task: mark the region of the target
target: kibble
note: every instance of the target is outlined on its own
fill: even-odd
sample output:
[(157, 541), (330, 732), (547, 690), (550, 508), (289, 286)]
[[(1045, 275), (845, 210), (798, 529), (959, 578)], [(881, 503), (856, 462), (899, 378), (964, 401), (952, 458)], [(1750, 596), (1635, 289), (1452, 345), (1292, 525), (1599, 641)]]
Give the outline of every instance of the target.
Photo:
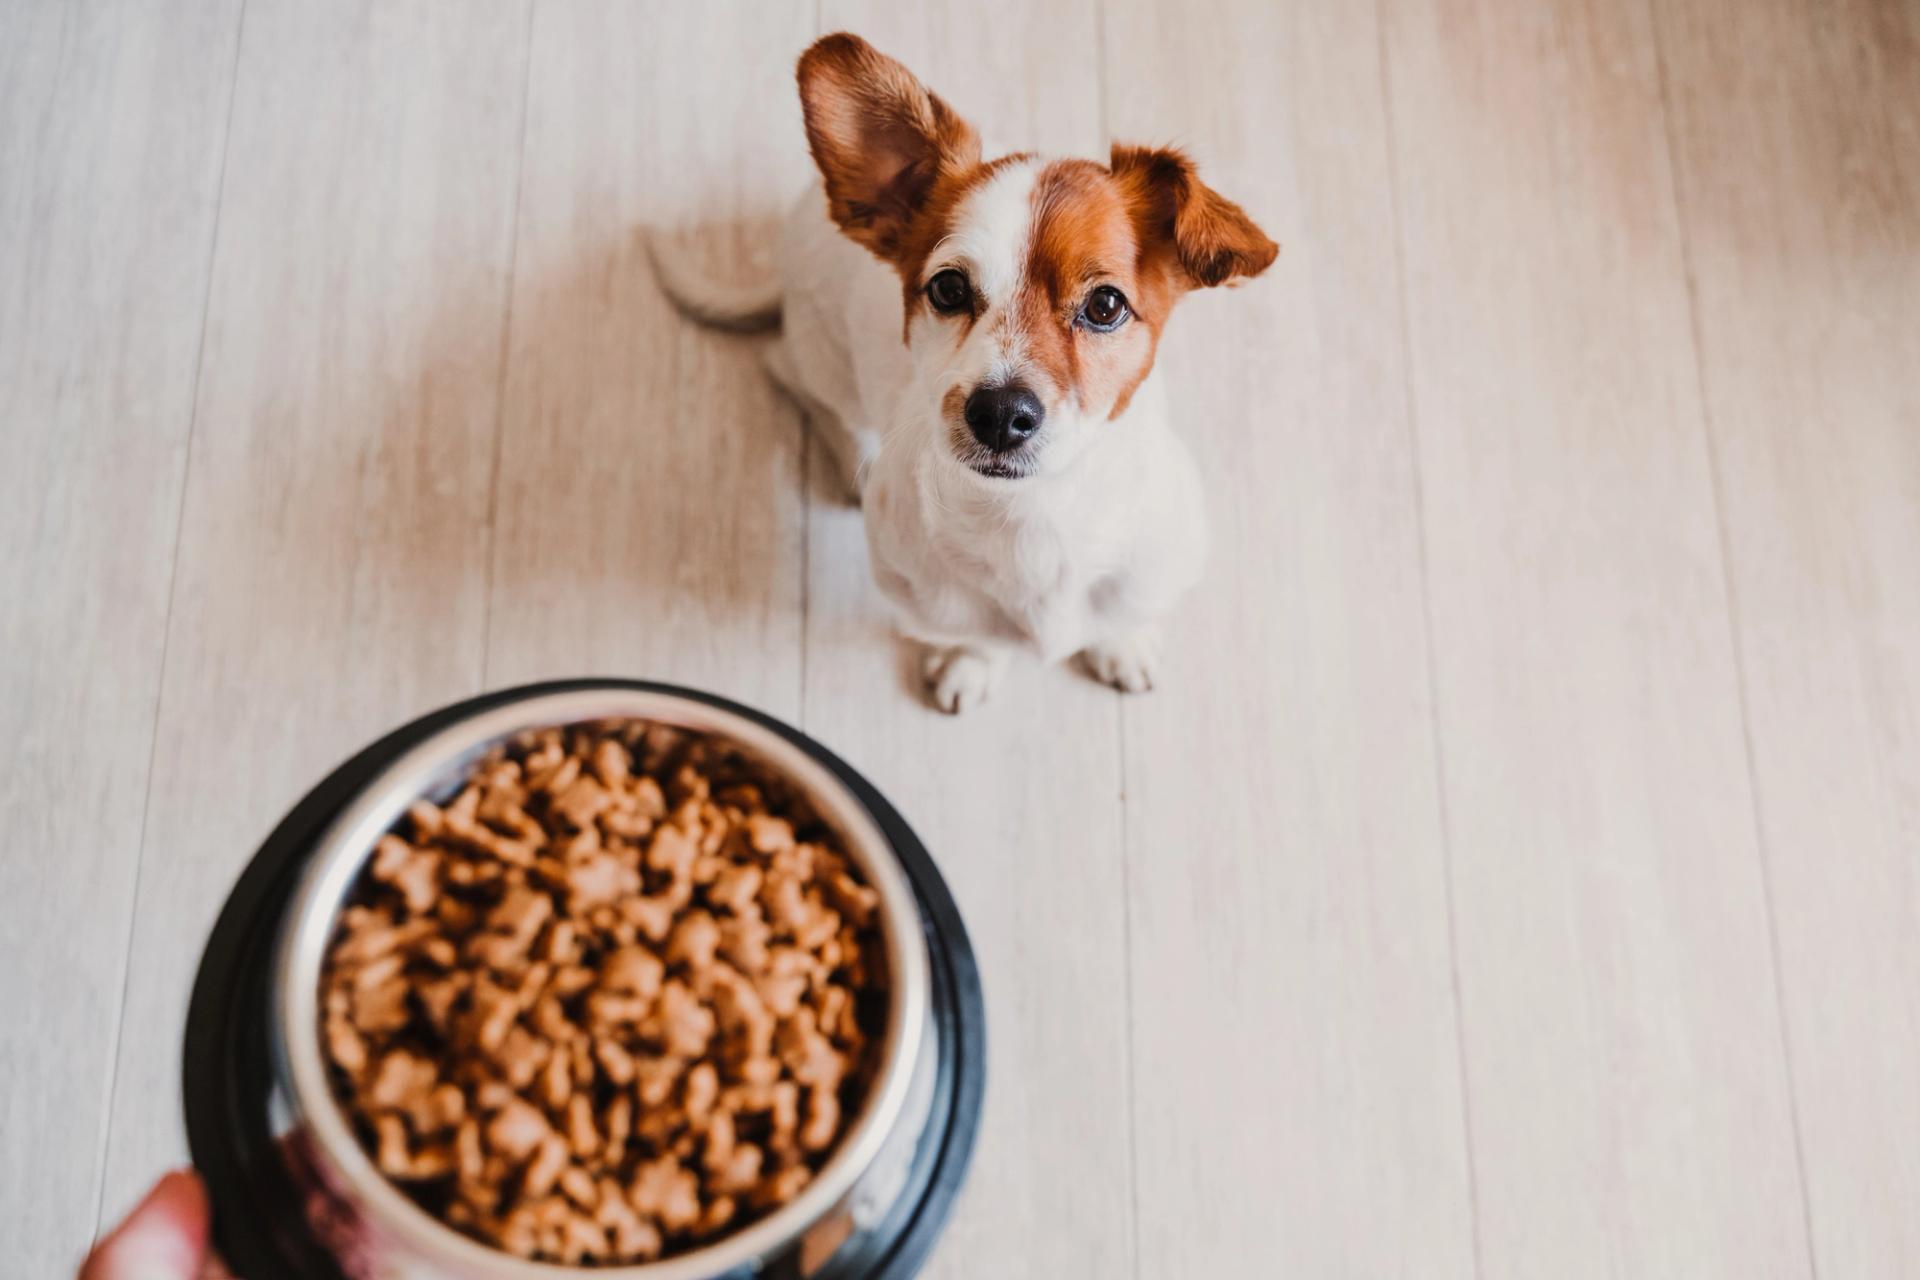
[(422, 799), (378, 845), (330, 944), (323, 989), (324, 1037), (338, 1099), (380, 1170), (449, 1225), (521, 1257), (573, 1264), (633, 1264), (685, 1252), (748, 1223), (797, 1196), (824, 1165), (871, 1082), (885, 975), (874, 894), (827, 829), (789, 789), (724, 742), (636, 721), (528, 734), (482, 761), (444, 807)]

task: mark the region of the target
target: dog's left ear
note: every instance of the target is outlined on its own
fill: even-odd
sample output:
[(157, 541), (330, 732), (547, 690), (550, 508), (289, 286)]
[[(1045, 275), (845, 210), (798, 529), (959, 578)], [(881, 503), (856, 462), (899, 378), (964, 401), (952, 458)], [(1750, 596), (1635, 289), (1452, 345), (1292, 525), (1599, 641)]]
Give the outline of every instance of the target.
[(1280, 248), (1234, 203), (1200, 182), (1194, 164), (1179, 150), (1116, 145), (1111, 149), (1110, 170), (1125, 190), (1144, 252), (1169, 251), (1188, 287), (1210, 287), (1260, 275), (1273, 263)]
[(797, 73), (809, 145), (824, 181), (832, 218), (847, 235), (887, 261), (897, 259), (908, 228), (942, 175), (965, 170), (980, 161), (980, 142), (973, 128), (899, 63), (852, 34), (838, 33), (821, 38), (800, 57)]

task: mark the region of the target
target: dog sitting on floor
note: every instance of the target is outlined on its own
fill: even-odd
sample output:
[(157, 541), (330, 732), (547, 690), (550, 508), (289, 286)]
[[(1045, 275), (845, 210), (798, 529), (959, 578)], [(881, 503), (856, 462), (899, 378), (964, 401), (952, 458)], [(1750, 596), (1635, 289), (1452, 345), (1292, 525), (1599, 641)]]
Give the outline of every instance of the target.
[(1168, 401), (1153, 371), (1156, 348), (1174, 305), (1187, 290), (1259, 276), (1279, 250), (1239, 207), (1203, 185), (1179, 151), (1115, 145), (1108, 164), (1016, 153), (985, 161), (976, 131), (902, 66), (855, 35), (823, 37), (802, 55), (797, 72), (808, 141), (822, 181), (799, 202), (782, 228), (778, 280), (759, 290), (720, 287), (695, 277), (675, 256), (654, 254), (663, 288), (694, 319), (741, 330), (782, 323), (764, 362), (832, 451), (849, 492), (863, 503), (873, 574), (909, 637), (927, 646), (923, 669), (934, 705), (953, 714), (984, 701), (1012, 654), (1022, 649), (1052, 663), (1078, 655), (1096, 678), (1130, 693), (1151, 689), (1162, 657), (1161, 624), (1200, 575), (1207, 542), (1201, 488), (1189, 453), (1170, 427)]

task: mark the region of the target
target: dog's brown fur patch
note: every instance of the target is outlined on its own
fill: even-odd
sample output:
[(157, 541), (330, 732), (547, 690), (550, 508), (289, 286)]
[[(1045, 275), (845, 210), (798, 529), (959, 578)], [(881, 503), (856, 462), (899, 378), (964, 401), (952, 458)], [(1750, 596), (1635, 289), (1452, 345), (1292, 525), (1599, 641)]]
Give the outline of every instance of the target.
[[(1088, 160), (1065, 160), (1046, 165), (1037, 175), (1032, 197), (1032, 231), (1023, 282), (1012, 312), (1031, 361), (1058, 389), (1075, 397), (1084, 412), (1106, 409), (1110, 417), (1122, 412), (1151, 367), (1162, 327), (1172, 301), (1147, 288), (1139, 273), (1140, 256), (1136, 230), (1123, 193), (1106, 169)], [(1127, 299), (1135, 318), (1111, 333), (1097, 332), (1080, 323), (1078, 316), (1089, 295), (1102, 284), (1118, 289)]]
[(978, 164), (981, 144), (973, 128), (903, 66), (854, 35), (839, 33), (822, 38), (806, 50), (796, 67), (808, 143), (823, 179), (832, 219), (850, 237), (884, 259), (896, 259), (904, 237), (937, 186)]
[(1155, 149), (1117, 144), (1110, 151), (1110, 172), (1124, 191), (1135, 222), (1144, 255), (1159, 259), (1158, 268), (1179, 275), (1178, 288), (1210, 287), (1260, 275), (1273, 263), (1280, 249), (1239, 207), (1201, 182), (1189, 157), (1174, 148)]

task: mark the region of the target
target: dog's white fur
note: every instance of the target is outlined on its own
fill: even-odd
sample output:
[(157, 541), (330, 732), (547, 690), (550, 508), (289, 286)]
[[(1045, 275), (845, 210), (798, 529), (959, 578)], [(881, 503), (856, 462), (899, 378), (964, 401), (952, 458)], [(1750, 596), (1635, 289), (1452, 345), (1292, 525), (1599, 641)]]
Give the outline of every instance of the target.
[[(847, 489), (863, 502), (873, 575), (910, 637), (929, 646), (924, 670), (935, 705), (954, 713), (985, 701), (1010, 655), (1023, 649), (1051, 663), (1080, 655), (1096, 678), (1132, 693), (1153, 687), (1161, 655), (1161, 624), (1201, 572), (1207, 543), (1201, 489), (1191, 455), (1171, 429), (1158, 371), (1148, 374), (1120, 416), (1108, 419), (1112, 405), (1079, 405), (1069, 393), (1053, 397), (1032, 447), (1032, 472), (1016, 480), (983, 476), (958, 459), (941, 402), (952, 392), (1027, 375), (1024, 351), (994, 319), (1021, 277), (1033, 213), (1029, 197), (1039, 160), (1005, 165), (969, 196), (919, 282), (950, 266), (964, 268), (986, 309), (962, 340), (937, 316), (917, 314), (902, 345), (902, 283), (894, 271), (845, 237), (830, 220), (818, 185), (797, 202), (783, 227), (778, 254), (782, 333), (764, 356), (768, 372), (802, 405), (819, 438), (831, 448)], [(742, 326), (764, 318), (765, 297), (750, 294), (761, 311), (749, 315), (726, 291), (710, 291), (680, 268), (663, 264), (662, 281), (683, 307), (703, 318)]]

